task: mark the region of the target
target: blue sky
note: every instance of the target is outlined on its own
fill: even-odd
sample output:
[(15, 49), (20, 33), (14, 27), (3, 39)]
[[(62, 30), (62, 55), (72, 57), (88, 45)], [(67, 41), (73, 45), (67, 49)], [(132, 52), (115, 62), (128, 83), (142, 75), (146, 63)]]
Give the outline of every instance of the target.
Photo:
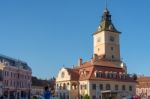
[[(101, 19), (101, 16), (105, 7), (105, 0), (0, 0), (0, 46), (0, 53), (11, 57), (25, 61), (32, 67), (33, 75), (42, 78), (49, 78), (57, 75), (58, 71), (63, 65), (66, 67), (71, 67), (77, 64), (78, 58), (82, 57), (84, 61), (88, 60), (92, 57), (93, 51), (93, 39), (92, 35), (96, 30)], [(108, 8), (112, 15), (112, 20), (115, 26), (118, 30), (122, 32), (121, 37), (120, 43), (121, 49), (121, 56), (126, 63), (128, 67), (128, 72), (141, 74), (150, 75), (149, 69), (150, 67), (150, 44), (149, 46), (150, 38), (150, 24), (150, 11), (149, 13), (150, 5), (149, 7), (150, 1), (148, 0), (108, 0)]]

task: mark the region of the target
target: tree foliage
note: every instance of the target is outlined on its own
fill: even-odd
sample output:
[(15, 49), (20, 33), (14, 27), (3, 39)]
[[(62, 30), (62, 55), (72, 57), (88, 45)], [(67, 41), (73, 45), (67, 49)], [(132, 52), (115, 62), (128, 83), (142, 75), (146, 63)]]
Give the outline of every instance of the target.
[(90, 99), (87, 93), (86, 95), (84, 95), (83, 99)]

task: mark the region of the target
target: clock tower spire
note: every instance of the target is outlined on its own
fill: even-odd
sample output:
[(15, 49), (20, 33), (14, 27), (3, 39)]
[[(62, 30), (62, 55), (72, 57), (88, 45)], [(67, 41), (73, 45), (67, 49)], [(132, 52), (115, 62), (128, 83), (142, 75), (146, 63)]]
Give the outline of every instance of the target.
[(120, 61), (120, 48), (119, 37), (120, 33), (115, 27), (112, 22), (111, 17), (111, 15), (108, 9), (107, 10), (107, 6), (106, 9), (105, 9), (101, 18), (101, 21), (99, 26), (97, 30), (94, 34), (93, 36), (94, 40), (94, 54), (96, 54), (98, 56), (102, 57), (106, 60), (116, 61)]

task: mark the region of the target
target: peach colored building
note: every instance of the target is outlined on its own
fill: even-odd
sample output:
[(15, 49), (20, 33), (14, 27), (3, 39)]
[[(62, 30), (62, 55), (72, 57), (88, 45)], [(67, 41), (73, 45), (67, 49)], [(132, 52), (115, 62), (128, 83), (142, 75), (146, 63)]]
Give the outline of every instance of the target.
[(142, 98), (145, 99), (150, 99), (150, 77), (146, 76), (141, 76), (139, 77), (138, 77), (137, 81), (138, 83), (136, 89), (136, 94)]
[(56, 91), (58, 98), (59, 99), (83, 99), (84, 95), (88, 95), (90, 99), (120, 99), (131, 96), (135, 95), (136, 82), (133, 77), (130, 76), (127, 72), (127, 68), (125, 63), (121, 60), (120, 55), (120, 45), (119, 41), (120, 41), (119, 35), (120, 37), (120, 32), (116, 29), (112, 22), (110, 13), (107, 8), (104, 11), (100, 24), (97, 30), (93, 35), (94, 44), (93, 45), (93, 56), (90, 60), (85, 62), (84, 63), (82, 59), (79, 59), (78, 64), (72, 68), (69, 68), (63, 67), (60, 69), (56, 78)]
[(31, 69), (26, 62), (25, 62), (18, 60), (2, 55), (0, 55), (0, 78), (2, 78), (2, 94), (8, 99), (18, 99), (18, 98), (20, 99), (24, 97), (25, 98), (29, 97), (30, 93), (31, 83), (31, 77), (32, 73)]

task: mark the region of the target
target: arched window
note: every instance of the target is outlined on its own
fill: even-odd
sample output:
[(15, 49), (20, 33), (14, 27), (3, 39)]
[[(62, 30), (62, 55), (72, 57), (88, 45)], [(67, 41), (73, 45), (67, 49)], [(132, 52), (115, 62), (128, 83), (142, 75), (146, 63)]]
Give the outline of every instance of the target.
[(62, 89), (62, 85), (60, 83), (59, 89), (61, 90)]
[(57, 85), (57, 89), (59, 89), (59, 85), (57, 83), (56, 87)]
[(71, 89), (76, 90), (78, 86), (77, 85), (76, 83), (72, 83), (71, 85)]
[(66, 84), (64, 82), (63, 86), (63, 90), (67, 89), (66, 88)]

